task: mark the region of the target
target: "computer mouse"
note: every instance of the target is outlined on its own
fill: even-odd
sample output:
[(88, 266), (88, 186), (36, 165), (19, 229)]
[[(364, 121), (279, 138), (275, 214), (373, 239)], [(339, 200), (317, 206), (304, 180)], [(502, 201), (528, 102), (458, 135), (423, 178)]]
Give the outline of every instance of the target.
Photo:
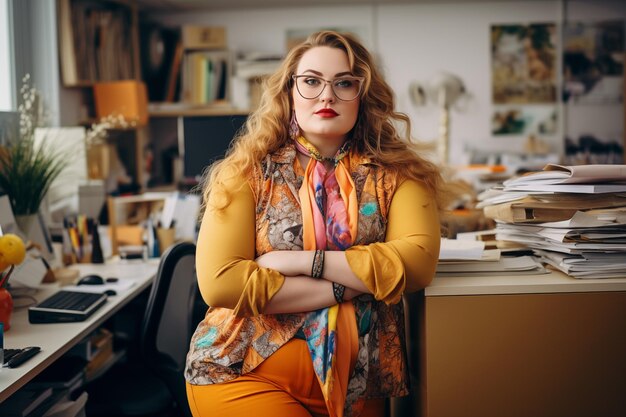
[(77, 285), (102, 285), (106, 282), (105, 281), (100, 275), (95, 274), (91, 274), (83, 277), (78, 281)]
[(116, 291), (115, 291), (111, 289), (107, 289), (107, 290), (103, 292), (109, 296), (113, 296), (117, 295)]

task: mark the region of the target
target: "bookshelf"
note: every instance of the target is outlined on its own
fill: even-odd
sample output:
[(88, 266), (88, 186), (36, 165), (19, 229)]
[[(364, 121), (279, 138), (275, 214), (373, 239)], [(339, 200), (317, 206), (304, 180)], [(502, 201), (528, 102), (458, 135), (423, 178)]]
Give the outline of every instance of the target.
[(155, 186), (167, 184), (161, 178), (173, 179), (171, 172), (180, 172), (177, 164), (183, 163), (175, 154), (182, 149), (184, 120), (190, 117), (206, 118), (247, 115), (247, 110), (234, 108), (231, 103), (231, 81), (234, 70), (234, 55), (227, 47), (225, 28), (193, 25), (183, 25), (179, 27), (166, 27), (147, 18), (140, 20), (137, 3), (132, 0), (56, 0), (58, 17), (59, 61), (62, 73), (62, 85), (67, 88), (74, 88), (83, 92), (83, 102), (90, 122), (87, 127), (95, 120), (95, 95), (92, 90), (97, 83), (124, 80), (137, 80), (145, 82), (149, 99), (148, 112), (149, 120), (147, 125), (111, 131), (102, 155), (96, 155), (99, 160), (110, 160), (114, 152), (132, 180), (131, 184), (119, 183), (120, 188), (139, 191)]
[(119, 0), (57, 0), (59, 55), (63, 83), (64, 87), (89, 87), (96, 82), (140, 78), (140, 72), (138, 30), (138, 12), (134, 2)]
[[(141, 67), (139, 49), (138, 10), (134, 0), (56, 0), (58, 28), (59, 58), (63, 87), (84, 90), (84, 102), (89, 111), (89, 118), (95, 113), (92, 87), (99, 82), (141, 79)], [(144, 147), (148, 140), (146, 127), (124, 129), (114, 129), (110, 132), (108, 142), (117, 152), (120, 162), (125, 168), (133, 183), (140, 189), (145, 185), (145, 163)], [(111, 160), (111, 148), (99, 159)], [(88, 128), (95, 120), (79, 122)]]

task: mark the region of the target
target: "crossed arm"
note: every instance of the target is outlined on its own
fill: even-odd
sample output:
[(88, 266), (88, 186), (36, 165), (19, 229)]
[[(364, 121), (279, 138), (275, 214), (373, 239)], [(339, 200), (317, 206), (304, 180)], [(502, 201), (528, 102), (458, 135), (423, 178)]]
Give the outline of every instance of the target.
[(267, 253), (255, 259), (255, 204), (252, 192), (247, 183), (238, 187), (229, 206), (219, 215), (208, 209), (202, 221), (197, 246), (197, 271), (200, 290), (208, 305), (233, 309), (240, 316), (310, 311), (336, 304), (332, 290), (332, 281), (346, 286), (344, 301), (363, 293), (371, 293), (377, 299), (390, 303), (398, 302), (403, 292), (412, 292), (428, 286), (433, 277), (438, 257), (440, 238), (439, 221), (435, 204), (423, 185), (408, 179), (399, 186), (394, 195), (389, 212), (385, 242), (353, 247), (344, 252), (326, 251), (322, 279), (310, 278), (310, 274), (314, 251), (276, 251)]

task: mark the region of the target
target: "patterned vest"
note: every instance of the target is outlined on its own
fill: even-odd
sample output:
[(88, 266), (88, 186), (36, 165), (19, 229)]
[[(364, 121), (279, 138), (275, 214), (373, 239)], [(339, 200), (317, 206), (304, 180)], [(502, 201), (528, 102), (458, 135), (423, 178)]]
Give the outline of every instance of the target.
[[(235, 317), (231, 310), (222, 308), (209, 308), (206, 317), (199, 325), (192, 338), (185, 374), (188, 383), (200, 385), (229, 381), (252, 370), (266, 358), (294, 337), (304, 321), (304, 314), (261, 315), (252, 317)], [(408, 372), (405, 347), (403, 304), (390, 305), (377, 301), (371, 295), (364, 295), (353, 300), (359, 333), (359, 352), (354, 371), (350, 379), (346, 404), (346, 416), (357, 416), (365, 399), (407, 395)], [(273, 250), (302, 250), (302, 216), (298, 194), (303, 178), (294, 171), (296, 152), (294, 145), (290, 143), (264, 159), (260, 170), (250, 182), (256, 201), (256, 251), (258, 256)], [(398, 184), (397, 176), (388, 174), (365, 159), (352, 155), (349, 169), (356, 187), (359, 210), (358, 232), (354, 244), (360, 245), (384, 241), (386, 229), (386, 219), (392, 196)]]

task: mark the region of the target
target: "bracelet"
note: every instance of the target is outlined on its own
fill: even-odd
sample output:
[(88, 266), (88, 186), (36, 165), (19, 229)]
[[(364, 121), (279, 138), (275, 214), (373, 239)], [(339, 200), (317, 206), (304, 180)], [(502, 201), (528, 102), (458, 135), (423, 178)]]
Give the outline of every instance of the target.
[(345, 290), (346, 287), (344, 285), (333, 282), (332, 286), (333, 292), (334, 297), (338, 304), (340, 304), (343, 302), (343, 298)]
[(312, 264), (311, 277), (316, 278), (321, 278), (323, 273), (324, 263), (325, 252), (322, 250), (315, 250), (314, 256)]

